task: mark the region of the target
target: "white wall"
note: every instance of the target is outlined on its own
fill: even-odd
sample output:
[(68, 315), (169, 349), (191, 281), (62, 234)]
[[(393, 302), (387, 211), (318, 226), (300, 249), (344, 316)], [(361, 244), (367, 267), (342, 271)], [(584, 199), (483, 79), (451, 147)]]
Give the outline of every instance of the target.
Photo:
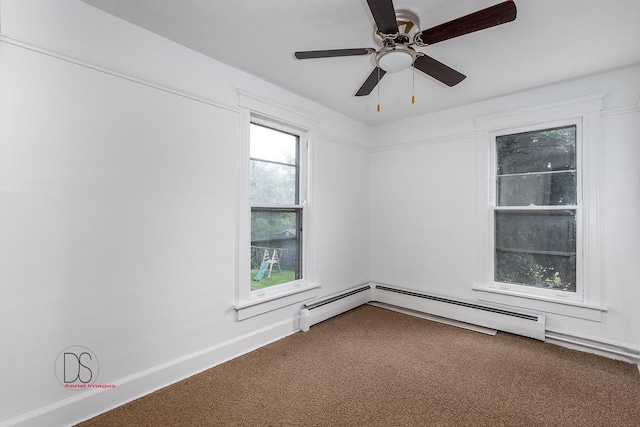
[(599, 191), (601, 284), (601, 303), (609, 308), (600, 322), (547, 313), (547, 327), (574, 336), (625, 347), (640, 354), (640, 314), (635, 303), (640, 300), (639, 276), (640, 242), (640, 155), (640, 72), (637, 67), (574, 80), (464, 107), (376, 127), (372, 163), (371, 278), (375, 281), (449, 297), (477, 300), (472, 287), (476, 283), (477, 237), (477, 146), (481, 143), (476, 136), (474, 118), (520, 109), (531, 108), (604, 92), (602, 115), (600, 119), (599, 188), (586, 191)]
[[(76, 0), (2, 0), (0, 12), (0, 266), (0, 340), (3, 350), (0, 378), (5, 386), (0, 391), (0, 422), (52, 425), (72, 423), (296, 331), (299, 304), (236, 323), (234, 310), (236, 278), (239, 133), (238, 89), (318, 120), (313, 171), (313, 201), (318, 219), (316, 225), (317, 278), (322, 296), (368, 281), (369, 246), (369, 129), (360, 123), (126, 23)], [(100, 359), (99, 384), (116, 384), (116, 389), (98, 393), (64, 390), (55, 378), (52, 367), (60, 351), (73, 344), (89, 347)]]

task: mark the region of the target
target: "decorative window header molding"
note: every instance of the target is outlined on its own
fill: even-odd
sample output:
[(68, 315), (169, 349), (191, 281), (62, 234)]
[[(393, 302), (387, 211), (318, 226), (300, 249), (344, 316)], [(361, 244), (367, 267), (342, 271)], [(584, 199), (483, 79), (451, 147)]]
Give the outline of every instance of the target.
[(587, 113), (594, 112), (600, 112), (602, 109), (602, 100), (606, 94), (603, 93), (571, 99), (563, 101), (534, 107), (478, 117), (474, 119), (477, 131), (485, 131), (490, 130), (494, 131), (513, 126), (515, 122), (519, 125), (538, 124), (545, 121), (552, 120), (556, 121), (566, 118), (580, 116)]
[(253, 114), (257, 113), (271, 119), (278, 121), (284, 121), (286, 124), (311, 130), (317, 130), (322, 121), (315, 118), (301, 113), (291, 108), (285, 107), (266, 99), (239, 89), (237, 90), (238, 96), (238, 103), (241, 108), (245, 108), (252, 111)]

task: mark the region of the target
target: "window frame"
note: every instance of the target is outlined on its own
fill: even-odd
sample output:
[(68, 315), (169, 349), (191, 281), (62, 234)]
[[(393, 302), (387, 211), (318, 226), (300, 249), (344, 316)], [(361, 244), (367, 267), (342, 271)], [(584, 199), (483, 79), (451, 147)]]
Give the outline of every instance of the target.
[[(476, 245), (477, 250), (476, 279), (472, 287), (478, 300), (498, 303), (596, 321), (601, 321), (602, 312), (608, 309), (600, 303), (601, 285), (598, 211), (599, 207), (598, 152), (600, 128), (599, 124), (603, 94), (598, 94), (541, 106), (475, 118), (478, 141), (477, 182), (477, 219), (478, 229)], [(577, 173), (576, 226), (577, 287), (576, 293), (494, 282), (495, 242), (495, 224), (494, 219), (496, 195), (496, 137), (536, 130), (541, 130), (576, 125), (576, 165)], [(533, 209), (549, 209), (545, 206)], [(558, 209), (567, 208), (561, 205)]]
[[(584, 301), (584, 277), (583, 268), (584, 261), (582, 244), (584, 237), (582, 219), (582, 176), (583, 172), (582, 161), (582, 118), (576, 117), (568, 119), (546, 122), (542, 128), (539, 123), (488, 132), (492, 143), (489, 158), (489, 169), (492, 173), (489, 178), (489, 233), (492, 237), (489, 243), (489, 249), (492, 255), (489, 259), (487, 282), (490, 288), (512, 292), (529, 294), (552, 299), (556, 298), (574, 301)], [(495, 281), (495, 267), (496, 241), (495, 220), (496, 212), (532, 212), (559, 211), (570, 210), (575, 211), (576, 227), (576, 292), (571, 292)], [(534, 131), (542, 131), (570, 126), (576, 126), (576, 205), (568, 205), (498, 206), (497, 138), (505, 136)]]
[[(268, 297), (292, 290), (300, 286), (306, 279), (306, 260), (304, 244), (306, 227), (305, 222), (308, 191), (308, 177), (306, 172), (308, 168), (308, 136), (306, 131), (294, 128), (272, 120), (268, 120), (255, 115), (251, 118), (249, 126), (256, 125), (297, 137), (296, 160), (296, 198), (296, 203), (290, 204), (278, 204), (250, 203), (251, 214), (255, 211), (272, 212), (282, 211), (295, 213), (301, 217), (296, 220), (296, 225), (302, 228), (296, 230), (296, 244), (298, 252), (298, 268), (301, 277), (293, 281), (271, 286), (253, 291), (249, 290), (247, 300), (253, 300), (263, 297)], [(256, 161), (250, 155), (248, 161)], [(249, 276), (249, 285), (252, 280)]]
[[(241, 321), (316, 297), (320, 286), (315, 280), (315, 263), (313, 255), (315, 238), (312, 196), (313, 146), (316, 136), (315, 128), (319, 122), (312, 118), (297, 113), (245, 92), (239, 91), (240, 138), (239, 151), (237, 217), (237, 246), (235, 301), (233, 305), (236, 315), (236, 321)], [(298, 203), (294, 207), (302, 211), (301, 260), (301, 279), (257, 290), (251, 291), (251, 273), (250, 269), (251, 241), (250, 161), (250, 127), (252, 123), (298, 136), (299, 140)], [(278, 205), (280, 208), (289, 206)]]

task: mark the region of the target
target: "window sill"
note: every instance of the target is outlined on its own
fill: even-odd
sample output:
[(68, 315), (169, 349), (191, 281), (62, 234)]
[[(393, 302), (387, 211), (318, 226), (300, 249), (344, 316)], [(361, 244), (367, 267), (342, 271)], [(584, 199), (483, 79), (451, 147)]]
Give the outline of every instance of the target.
[(602, 320), (602, 313), (609, 310), (606, 306), (575, 301), (561, 301), (534, 295), (527, 295), (520, 293), (484, 287), (473, 287), (472, 289), (477, 292), (477, 300), (501, 304), (562, 315), (576, 318), (599, 322)]
[(241, 321), (256, 316), (287, 306), (302, 302), (302, 301), (316, 297), (320, 287), (319, 283), (314, 285), (309, 285), (299, 288), (268, 296), (253, 300), (243, 301), (233, 306), (236, 311), (236, 320)]

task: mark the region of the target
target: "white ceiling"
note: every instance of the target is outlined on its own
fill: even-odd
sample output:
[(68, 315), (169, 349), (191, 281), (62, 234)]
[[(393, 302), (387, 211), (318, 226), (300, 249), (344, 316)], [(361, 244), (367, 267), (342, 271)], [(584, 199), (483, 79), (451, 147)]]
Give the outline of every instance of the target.
[[(293, 58), (293, 51), (349, 48), (378, 47), (373, 38), (374, 22), (365, 0), (82, 0), (87, 3), (194, 50), (299, 94), (362, 122), (372, 124), (396, 120), (486, 99), (601, 71), (640, 64), (640, 0), (515, 0), (519, 14), (515, 21), (419, 49), (467, 76), (463, 82), (451, 88), (417, 71), (415, 75), (416, 104), (411, 104), (413, 69), (386, 75), (380, 85), (381, 112), (376, 111), (378, 93), (375, 89), (370, 96), (356, 97), (352, 96), (375, 66), (374, 55), (300, 60)], [(501, 0), (394, 0), (395, 10), (409, 10), (419, 17), (422, 30), (501, 2)]]

